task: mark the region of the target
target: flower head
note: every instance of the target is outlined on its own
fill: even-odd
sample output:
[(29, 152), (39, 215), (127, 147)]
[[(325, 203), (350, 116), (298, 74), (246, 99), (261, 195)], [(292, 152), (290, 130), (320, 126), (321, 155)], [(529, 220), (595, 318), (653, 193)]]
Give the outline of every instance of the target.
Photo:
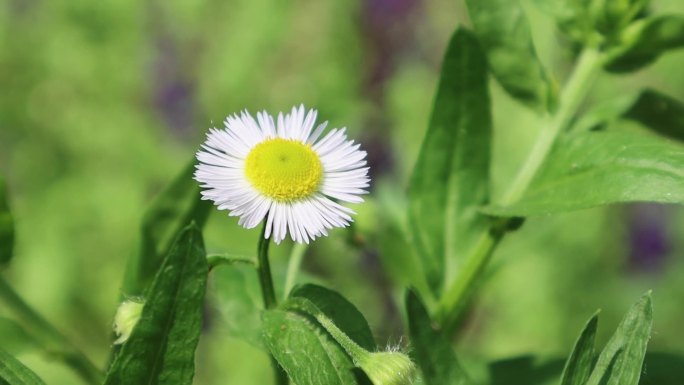
[(346, 138), (345, 129), (334, 129), (322, 136), (327, 121), (314, 128), (317, 112), (311, 108), (308, 112), (301, 106), (293, 108), (289, 114), (278, 113), (277, 120), (264, 111), (257, 113), (256, 120), (246, 111), (227, 117), (224, 129), (210, 129), (206, 141), (197, 155), (199, 162), (194, 178), (201, 184), (203, 199), (211, 199), (220, 210), (229, 210), (229, 216), (239, 216), (239, 224), (247, 228), (253, 228), (266, 219), (265, 236), (279, 243), (289, 234), (293, 241), (306, 243), (335, 227), (344, 227), (351, 223), (353, 211), (337, 202), (359, 203), (364, 200), (359, 196), (366, 193), (369, 182), (366, 152), (359, 150), (359, 145)]
[(120, 304), (116, 312), (114, 323), (114, 330), (118, 338), (114, 342), (114, 344), (122, 344), (129, 338), (134, 328), (141, 316), (144, 304), (140, 299), (129, 299)]

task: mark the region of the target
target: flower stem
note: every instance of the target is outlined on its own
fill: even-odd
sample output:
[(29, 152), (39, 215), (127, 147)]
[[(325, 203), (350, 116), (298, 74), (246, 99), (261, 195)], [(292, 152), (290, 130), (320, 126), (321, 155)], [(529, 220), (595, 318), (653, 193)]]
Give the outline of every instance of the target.
[[(559, 134), (569, 126), (579, 107), (588, 92), (592, 82), (601, 67), (601, 54), (593, 48), (586, 48), (580, 55), (574, 70), (567, 82), (560, 98), (559, 107), (554, 114), (548, 117), (547, 123), (540, 133), (530, 153), (508, 189), (497, 204), (503, 205), (509, 205), (520, 199), (543, 164), (550, 152)], [(459, 274), (447, 289), (438, 304), (436, 315), (441, 322), (446, 333), (450, 334), (456, 326), (458, 319), (474, 290), (474, 286), (482, 275), (496, 247), (505, 233), (505, 228), (510, 220), (504, 219), (497, 222), (482, 232), (471, 254), (465, 258), (464, 264)]]
[[(270, 240), (265, 238), (266, 221), (264, 221), (260, 237), (258, 242), (257, 261), (256, 267), (263, 298), (264, 308), (268, 310), (275, 308), (277, 303), (268, 255)], [(269, 355), (274, 372), (276, 385), (287, 385), (289, 382), (287, 374), (277, 361), (273, 355)]]
[(100, 384), (103, 379), (103, 374), (85, 355), (51, 324), (26, 303), (11, 287), (4, 278), (0, 275), (0, 301), (4, 303), (16, 316), (31, 335), (40, 340), (42, 346), (54, 357), (60, 360), (71, 368), (88, 384)]

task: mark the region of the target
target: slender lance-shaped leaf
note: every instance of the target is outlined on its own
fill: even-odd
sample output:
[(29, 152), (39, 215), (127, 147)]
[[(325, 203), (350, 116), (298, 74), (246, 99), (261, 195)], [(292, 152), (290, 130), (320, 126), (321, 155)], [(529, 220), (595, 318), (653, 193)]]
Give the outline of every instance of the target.
[(355, 366), (343, 349), (315, 320), (300, 313), (277, 310), (267, 310), (263, 317), (263, 325), (265, 344), (278, 362), (295, 384), (300, 385), (357, 385), (356, 378), (352, 370)]
[(650, 292), (642, 297), (627, 313), (599, 357), (595, 367), (585, 385), (638, 385), (646, 351), (646, 347), (649, 340), (652, 326), (652, 307)]
[(177, 239), (156, 275), (152, 284), (145, 297), (146, 302), (140, 319), (128, 340), (124, 344), (111, 366), (105, 381), (105, 385), (126, 384), (169, 384), (176, 385), (191, 384), (194, 373), (194, 354), (199, 338), (203, 320), (202, 309), (208, 271), (205, 252), (201, 234), (196, 225), (192, 224), (184, 229)]
[(642, 92), (636, 101), (624, 115), (625, 118), (636, 121), (662, 135), (679, 140), (684, 140), (684, 104), (678, 100), (654, 90), (648, 89)]
[(412, 235), (432, 291), (438, 294), (443, 284), (446, 261), (452, 263), (468, 253), (474, 240), (486, 227), (488, 220), (478, 212), (477, 207), (488, 202), (489, 194), (488, 176), (490, 159), (491, 125), (487, 79), (486, 60), (476, 38), (467, 30), (459, 29), (454, 34), (447, 49), (429, 126), (409, 185), (409, 219)]
[(561, 379), (561, 385), (584, 385), (591, 373), (593, 365), (595, 339), (598, 323), (598, 312), (589, 320), (580, 335), (569, 358), (566, 362)]
[(670, 50), (684, 47), (684, 16), (678, 15), (666, 15), (642, 20), (637, 22), (625, 31), (627, 41), (624, 46), (617, 47), (614, 51), (609, 52), (610, 58), (606, 64), (606, 69), (613, 72), (627, 72), (637, 70), (653, 62), (661, 55)]
[(44, 347), (38, 339), (28, 333), (25, 329), (25, 327), (18, 322), (10, 318), (0, 317), (0, 348), (4, 349), (11, 354), (18, 354), (25, 351), (33, 351)]
[(506, 91), (516, 99), (538, 111), (547, 111), (554, 108), (557, 89), (540, 62), (535, 51), (529, 24), (522, 8), (517, 0), (466, 0), (472, 23), (489, 60), (489, 66), (494, 76)]
[(362, 314), (354, 305), (341, 295), (336, 292), (321, 286), (311, 284), (307, 284), (295, 288), (290, 294), (289, 298), (306, 298), (319, 310), (326, 316), (342, 331), (355, 342), (368, 351), (376, 351), (376, 345), (368, 323)]
[(0, 267), (9, 263), (13, 253), (14, 241), (14, 224), (7, 200), (7, 194), (4, 177), (0, 176)]
[(606, 131), (582, 133), (563, 138), (552, 153), (540, 173), (533, 182), (521, 200), (508, 207), (490, 206), (482, 210), (493, 215), (514, 216), (524, 216), (549, 214), (623, 202), (650, 201), (665, 203), (684, 203), (684, 146), (675, 142), (654, 136), (635, 133)]
[(45, 383), (33, 372), (12, 356), (0, 348), (0, 383), (11, 385), (45, 385)]
[(448, 338), (433, 328), (432, 323), (426, 309), (417, 293), (413, 290), (409, 290), (406, 297), (406, 305), (408, 320), (408, 327), (412, 347), (411, 356), (418, 364), (421, 370), (425, 384), (430, 385), (467, 385), (472, 383), (458, 362)]
[(134, 257), (129, 260), (123, 287), (123, 295), (132, 296), (141, 295), (151, 281), (169, 250), (178, 233), (189, 223), (193, 221), (201, 228), (206, 221), (212, 207), (211, 203), (200, 199), (200, 189), (198, 183), (192, 179), (196, 162), (194, 158), (190, 162), (169, 186), (159, 194), (145, 212), (143, 218), (140, 243), (138, 250)]

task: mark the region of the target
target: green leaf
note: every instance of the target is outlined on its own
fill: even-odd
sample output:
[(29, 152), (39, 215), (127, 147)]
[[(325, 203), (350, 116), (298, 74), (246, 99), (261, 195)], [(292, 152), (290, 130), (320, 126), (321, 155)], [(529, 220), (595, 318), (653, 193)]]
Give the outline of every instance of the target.
[(516, 99), (538, 111), (548, 111), (554, 108), (557, 95), (557, 87), (547, 74), (538, 58), (534, 47), (529, 24), (522, 8), (517, 0), (466, 0), (470, 16), (476, 33), (486, 53), (491, 70), (494, 76), (506, 91)]
[(536, 6), (554, 18), (560, 31), (570, 38), (573, 42), (580, 43), (586, 43), (590, 41), (595, 33), (592, 19), (589, 13), (591, 0), (531, 0)]
[(433, 324), (422, 301), (415, 291), (409, 290), (406, 296), (406, 304), (409, 334), (412, 348), (411, 356), (414, 361), (418, 363), (422, 373), (425, 384), (430, 385), (462, 385), (471, 384), (469, 377), (459, 363), (450, 343), (450, 339), (433, 328)]
[(684, 140), (684, 104), (678, 100), (652, 89), (647, 89), (642, 92), (636, 100), (626, 112), (624, 118), (636, 121), (651, 129), (659, 134), (678, 140)]
[(600, 355), (586, 385), (638, 385), (652, 326), (652, 310), (650, 292), (642, 297), (627, 313)]
[(136, 296), (142, 294), (151, 281), (169, 250), (178, 233), (189, 223), (194, 221), (201, 229), (205, 223), (212, 207), (211, 202), (200, 199), (200, 189), (198, 183), (192, 179), (196, 162), (194, 158), (190, 162), (169, 186), (164, 189), (154, 200), (144, 214), (142, 223), (140, 244), (137, 253), (129, 262), (123, 287), (123, 293), (127, 296)]
[(563, 364), (562, 360), (552, 359), (541, 360), (533, 356), (525, 355), (496, 361), (489, 364), (489, 368), (490, 380), (489, 385), (527, 385), (531, 384), (540, 385), (553, 383), (557, 385), (557, 379)]
[(684, 203), (684, 146), (655, 136), (635, 133), (606, 131), (582, 133), (562, 138), (537, 176), (521, 200), (508, 207), (494, 206), (486, 207), (483, 211), (493, 215), (510, 216), (524, 216), (549, 214), (623, 202), (650, 201), (665, 203)]
[(561, 379), (561, 385), (584, 385), (591, 373), (593, 367), (595, 339), (598, 323), (598, 312), (588, 321), (581, 333), (572, 351), (570, 356), (566, 362)]
[(684, 370), (679, 369), (684, 367), (684, 356), (670, 353), (647, 353), (644, 364), (644, 369), (640, 381), (640, 385), (679, 385), (684, 384)]
[(491, 136), (491, 121), (487, 83), (486, 59), (475, 37), (468, 30), (458, 29), (453, 36), (446, 53), (431, 119), (409, 186), (409, 219), (413, 240), (422, 262), (428, 283), (435, 294), (441, 290), (445, 273), (455, 269), (444, 262), (453, 263), (469, 252), (475, 239), (487, 227), (488, 219), (478, 213), (477, 208), (489, 200), (489, 171)]
[(252, 266), (222, 266), (212, 270), (211, 279), (212, 290), (209, 292), (221, 315), (221, 321), (230, 335), (246, 341), (255, 346), (262, 347), (262, 324), (261, 314), (262, 308), (257, 276)]
[(46, 385), (37, 375), (8, 353), (0, 348), (0, 383), (11, 385)]
[(625, 31), (624, 43), (608, 53), (610, 58), (605, 65), (607, 70), (619, 73), (637, 70), (653, 62), (661, 55), (672, 49), (684, 47), (684, 16), (676, 15), (665, 15), (638, 21)]
[(9, 263), (13, 254), (14, 241), (15, 233), (13, 220), (7, 199), (7, 191), (4, 178), (0, 175), (0, 267)]
[(27, 351), (33, 350), (41, 347), (40, 342), (35, 338), (27, 333), (25, 329), (17, 321), (8, 318), (0, 317), (0, 348), (4, 349), (11, 354), (18, 354)]
[(312, 303), (341, 330), (356, 343), (368, 351), (375, 351), (377, 348), (371, 331), (367, 321), (360, 311), (350, 302), (340, 294), (336, 292), (321, 286), (311, 284), (307, 284), (295, 288), (288, 297), (293, 298), (306, 298)]
[(263, 318), (264, 341), (271, 353), (295, 384), (300, 385), (353, 385), (357, 384), (353, 370), (354, 366), (348, 355), (314, 319), (298, 313), (276, 310), (265, 311)]
[(194, 373), (194, 352), (199, 339), (203, 319), (202, 310), (208, 271), (205, 252), (201, 234), (196, 225), (192, 224), (182, 231), (156, 274), (152, 285), (145, 296), (145, 304), (140, 320), (112, 364), (105, 381), (105, 385), (122, 384), (171, 384), (176, 385), (191, 384)]

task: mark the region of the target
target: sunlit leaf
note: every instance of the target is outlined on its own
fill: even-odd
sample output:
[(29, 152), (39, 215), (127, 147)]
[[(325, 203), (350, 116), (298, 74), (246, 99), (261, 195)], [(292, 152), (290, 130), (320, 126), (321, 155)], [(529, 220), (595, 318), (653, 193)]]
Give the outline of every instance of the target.
[(420, 367), (426, 385), (466, 385), (472, 383), (458, 361), (451, 345), (450, 339), (433, 328), (433, 324), (422, 301), (416, 292), (409, 290), (406, 297), (406, 307), (409, 333), (412, 349), (410, 353), (413, 359)]
[(468, 252), (476, 237), (487, 225), (487, 219), (478, 212), (477, 208), (489, 199), (489, 173), (491, 130), (491, 122), (487, 81), (486, 59), (476, 38), (468, 30), (458, 29), (452, 37), (445, 56), (430, 123), (409, 185), (409, 221), (414, 242), (418, 251), (430, 287), (436, 293), (440, 291), (444, 280), (445, 270)]
[(539, 174), (535, 179), (521, 200), (507, 207), (493, 206), (486, 207), (484, 211), (493, 215), (516, 216), (523, 216), (549, 214), (623, 202), (648, 201), (667, 203), (684, 203), (684, 146), (672, 141), (655, 136), (635, 133), (606, 131), (582, 133), (563, 138), (557, 145)]
[(638, 385), (646, 352), (646, 347), (651, 335), (652, 319), (652, 309), (650, 293), (647, 293), (630, 309), (605, 347), (599, 357), (594, 369), (585, 385)]
[(561, 381), (561, 385), (584, 385), (591, 373), (594, 361), (594, 349), (595, 339), (598, 323), (598, 314), (595, 314), (587, 323), (579, 336), (563, 370)]
[(672, 49), (684, 47), (684, 16), (676, 15), (665, 15), (639, 21), (625, 33), (627, 41), (610, 53), (611, 59), (607, 62), (606, 67), (610, 72), (625, 72), (637, 70), (653, 62), (661, 55)]
[(129, 296), (140, 295), (151, 281), (169, 250), (178, 233), (189, 223), (193, 220), (201, 229), (206, 221), (212, 207), (211, 203), (200, 199), (200, 189), (196, 181), (192, 179), (196, 162), (194, 158), (189, 163), (170, 185), (159, 194), (145, 212), (142, 223), (140, 244), (137, 252), (129, 261), (124, 282), (123, 293)]
[(33, 372), (12, 356), (0, 348), (0, 383), (10, 385), (45, 385), (45, 383)]
[(202, 310), (208, 270), (202, 237), (198, 228), (194, 224), (185, 228), (179, 236), (156, 274), (152, 285), (145, 296), (145, 304), (140, 320), (112, 364), (105, 380), (105, 385), (124, 384), (171, 384), (176, 385), (191, 384), (194, 373), (194, 353), (198, 342), (203, 320)]
[(554, 106), (557, 91), (556, 87), (544, 69), (537, 56), (533, 43), (529, 23), (520, 5), (517, 0), (467, 0), (468, 9), (476, 33), (486, 53), (492, 73), (506, 91), (518, 100), (539, 111), (551, 110)]
[(7, 191), (4, 178), (0, 175), (0, 266), (4, 265), (10, 262), (13, 254), (14, 242), (14, 225), (7, 198)]

